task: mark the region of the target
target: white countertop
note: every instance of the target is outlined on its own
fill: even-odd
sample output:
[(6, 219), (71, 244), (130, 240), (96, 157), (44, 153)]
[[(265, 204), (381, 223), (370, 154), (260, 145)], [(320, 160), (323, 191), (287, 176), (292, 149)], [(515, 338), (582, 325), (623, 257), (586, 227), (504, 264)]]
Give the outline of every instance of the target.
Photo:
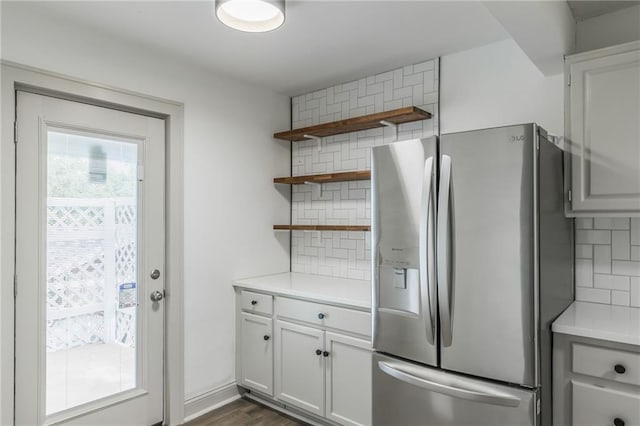
[(640, 345), (640, 308), (626, 307), (593, 303), (575, 301), (553, 323), (552, 328), (553, 332), (623, 343)]
[(309, 274), (287, 272), (285, 273), (236, 280), (232, 283), (236, 287), (307, 299), (315, 301), (366, 309), (371, 310), (371, 281), (356, 280)]

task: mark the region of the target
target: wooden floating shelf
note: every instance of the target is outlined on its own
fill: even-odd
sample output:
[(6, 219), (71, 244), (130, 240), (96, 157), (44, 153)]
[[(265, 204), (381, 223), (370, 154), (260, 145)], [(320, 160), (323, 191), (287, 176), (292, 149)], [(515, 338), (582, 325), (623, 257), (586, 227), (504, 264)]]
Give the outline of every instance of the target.
[(371, 176), (371, 172), (367, 169), (362, 171), (357, 171), (334, 173), (311, 175), (275, 178), (273, 183), (292, 184), (319, 183), (342, 182), (346, 181), (369, 180)]
[(283, 132), (275, 133), (273, 138), (297, 142), (312, 139), (306, 136), (324, 137), (381, 127), (387, 125), (380, 122), (385, 122), (397, 125), (410, 122), (428, 119), (432, 117), (431, 113), (412, 106), (384, 112), (371, 114), (312, 126)]
[(273, 228), (275, 230), (294, 230), (317, 231), (370, 231), (370, 226), (366, 225), (362, 226), (358, 225), (274, 225)]

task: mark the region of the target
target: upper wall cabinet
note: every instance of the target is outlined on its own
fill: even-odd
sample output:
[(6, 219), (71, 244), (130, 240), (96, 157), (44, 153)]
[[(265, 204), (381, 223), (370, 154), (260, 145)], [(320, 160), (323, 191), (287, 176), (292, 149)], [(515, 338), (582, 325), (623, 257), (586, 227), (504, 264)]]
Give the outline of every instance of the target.
[(565, 100), (565, 132), (567, 150), (570, 154), (570, 176), (567, 211), (569, 216), (640, 216), (640, 41), (566, 57), (565, 70), (566, 85)]

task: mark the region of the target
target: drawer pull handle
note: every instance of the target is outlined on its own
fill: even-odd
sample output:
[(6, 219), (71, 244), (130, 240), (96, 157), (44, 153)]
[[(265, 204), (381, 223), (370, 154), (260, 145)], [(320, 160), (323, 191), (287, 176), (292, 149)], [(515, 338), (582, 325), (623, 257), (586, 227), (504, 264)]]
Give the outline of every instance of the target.
[(324, 357), (327, 357), (331, 354), (327, 351), (324, 351), (323, 354)]
[(320, 318), (321, 320), (325, 318), (325, 314), (323, 313), (319, 313), (318, 316), (319, 320)]
[(316, 355), (320, 356), (322, 353), (323, 352), (319, 349), (318, 349), (315, 351)]
[(625, 421), (620, 418), (614, 418), (614, 422), (613, 420), (614, 426), (625, 426)]
[(257, 300), (253, 300), (250, 302), (252, 303), (250, 304), (255, 306), (258, 302)]
[(263, 338), (265, 341), (269, 340), (270, 338), (270, 336), (268, 335), (264, 335)]
[(615, 372), (619, 374), (623, 374), (627, 371), (626, 370), (625, 366), (620, 364), (616, 364), (614, 367)]

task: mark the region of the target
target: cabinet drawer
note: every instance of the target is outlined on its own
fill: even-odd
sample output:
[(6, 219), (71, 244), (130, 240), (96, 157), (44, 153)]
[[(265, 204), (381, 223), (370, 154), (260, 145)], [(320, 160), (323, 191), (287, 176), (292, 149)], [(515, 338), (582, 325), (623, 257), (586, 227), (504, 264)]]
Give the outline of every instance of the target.
[[(598, 426), (620, 424), (627, 426), (635, 426), (640, 424), (640, 395), (633, 394), (572, 381), (572, 424), (575, 426)], [(620, 419), (615, 422), (615, 419)]]
[(260, 314), (269, 315), (273, 315), (273, 296), (264, 294), (247, 291), (242, 290), (241, 295), (241, 306), (244, 311)]
[(640, 386), (640, 353), (629, 352), (621, 350), (586, 345), (577, 343), (573, 343), (572, 360), (572, 372), (582, 374), (622, 383), (626, 383)]
[(289, 318), (313, 324), (358, 334), (365, 336), (371, 336), (371, 317), (370, 313), (311, 302), (280, 297), (276, 297), (276, 301), (278, 316)]

